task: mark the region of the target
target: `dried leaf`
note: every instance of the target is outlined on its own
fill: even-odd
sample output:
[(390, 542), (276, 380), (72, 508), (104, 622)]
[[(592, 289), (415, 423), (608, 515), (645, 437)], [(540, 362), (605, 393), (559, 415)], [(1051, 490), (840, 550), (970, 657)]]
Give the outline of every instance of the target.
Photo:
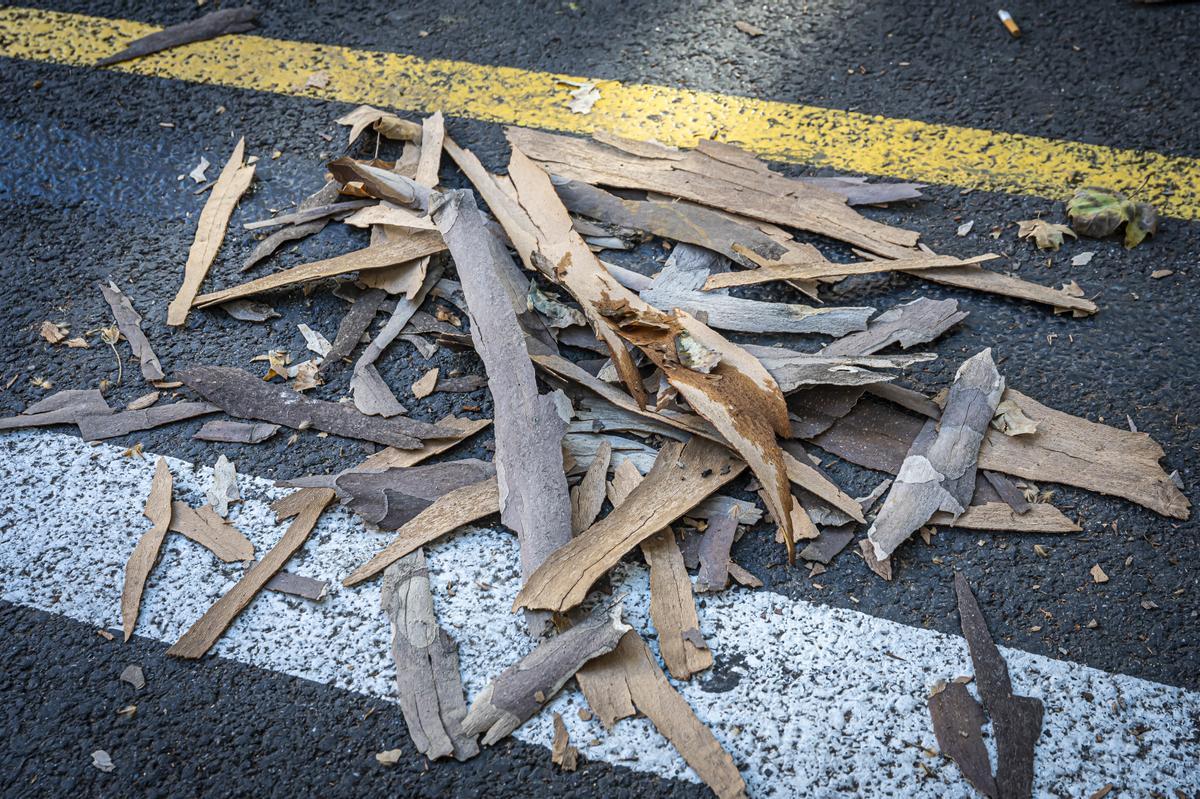
[(106, 285), (98, 284), (104, 297), (113, 313), (120, 331), (129, 343), (134, 354), (139, 360), (143, 377), (148, 381), (158, 381), (165, 378), (161, 365), (141, 327), (142, 317), (135, 311), (129, 298), (111, 281)]
[(593, 82), (579, 82), (560, 78), (560, 83), (576, 87), (569, 93), (572, 98), (567, 104), (567, 108), (573, 113), (586, 115), (591, 113), (593, 107), (601, 96), (600, 91)]
[(249, 300), (234, 300), (222, 304), (218, 306), (232, 317), (241, 321), (264, 322), (272, 318), (277, 318), (281, 316), (268, 304)]
[(346, 147), (354, 144), (358, 137), (369, 125), (382, 135), (388, 139), (421, 142), (421, 126), (403, 119), (389, 112), (379, 110), (367, 105), (360, 105), (351, 112), (336, 120), (337, 124), (351, 127)]
[(49, 321), (44, 321), (41, 326), (40, 333), (45, 340), (51, 344), (56, 344), (61, 343), (69, 332), (68, 328)]
[(1049, 223), (1042, 219), (1018, 221), (1018, 237), (1023, 238), (1033, 238), (1038, 248), (1043, 249), (1057, 250), (1062, 246), (1064, 234), (1076, 239), (1076, 234), (1069, 226), (1056, 223)]
[(206, 495), (209, 504), (222, 519), (228, 516), (230, 503), (241, 502), (241, 498), (237, 483), (237, 475), (235, 465), (224, 455), (220, 455), (214, 465), (212, 483)]
[(1030, 435), (1037, 432), (1037, 423), (1025, 415), (1020, 406), (1011, 400), (1004, 400), (997, 405), (995, 414), (991, 421), (991, 426), (1009, 436)]

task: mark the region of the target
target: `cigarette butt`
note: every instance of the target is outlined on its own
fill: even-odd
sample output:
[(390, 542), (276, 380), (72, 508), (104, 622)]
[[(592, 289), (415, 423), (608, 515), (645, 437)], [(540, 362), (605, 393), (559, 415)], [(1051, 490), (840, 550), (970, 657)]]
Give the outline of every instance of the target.
[(1012, 37), (1017, 38), (1021, 37), (1021, 30), (1009, 12), (1005, 10), (998, 10), (998, 16), (1005, 28), (1010, 33)]

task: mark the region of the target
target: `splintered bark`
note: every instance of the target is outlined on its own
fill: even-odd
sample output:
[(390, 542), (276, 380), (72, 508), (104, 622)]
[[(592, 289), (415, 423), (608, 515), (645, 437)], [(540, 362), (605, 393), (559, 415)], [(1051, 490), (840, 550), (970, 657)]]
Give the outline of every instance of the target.
[[(622, 141), (612, 137), (605, 143), (510, 127), (505, 130), (509, 141), (554, 174), (592, 184), (651, 191), (693, 201), (741, 215), (826, 236), (881, 255), (898, 258), (912, 253), (918, 234), (870, 221), (849, 207), (841, 195), (770, 171), (762, 162), (733, 147), (704, 142), (699, 149), (683, 151), (665, 148), (651, 157), (621, 149)], [(725, 157), (732, 151), (739, 164), (731, 164)]]
[(370, 417), (339, 403), (310, 399), (283, 385), (269, 384), (242, 370), (230, 367), (198, 366), (180, 372), (179, 377), (188, 386), (231, 415), (281, 424), (296, 429), (313, 428), (333, 434), (370, 441), (402, 449), (420, 449), (423, 439), (454, 437), (458, 431), (408, 419), (385, 419)]
[[(495, 404), (496, 470), (500, 494), (501, 521), (519, 535), (522, 574), (527, 579), (558, 549), (571, 540), (571, 503), (562, 460), (562, 439), (567, 426), (554, 395), (539, 394), (522, 327), (514, 313), (512, 297), (495, 274), (513, 266), (506, 248), (489, 232), (470, 192), (456, 191), (440, 196), (432, 215), (454, 258), (471, 316), (471, 338), (487, 372), (489, 388)], [(528, 619), (536, 632), (541, 633), (545, 623)]]
[(471, 736), (483, 734), (482, 745), (490, 745), (505, 737), (539, 711), (584, 664), (613, 650), (630, 627), (621, 621), (619, 604), (607, 614), (595, 616), (540, 644), (527, 656), (501, 673), (477, 695), (463, 724), (464, 733)]
[(935, 360), (937, 355), (920, 353), (909, 356), (872, 356), (866, 355), (844, 356), (829, 356), (822, 354), (810, 354), (781, 348), (756, 345), (743, 345), (745, 350), (758, 359), (771, 374), (786, 394), (803, 387), (817, 385), (836, 385), (851, 386), (875, 384), (891, 380), (894, 376), (871, 371), (872, 368), (905, 368), (916, 363)]
[(571, 492), (572, 520), (572, 533), (577, 534), (590, 527), (599, 515), (605, 496), (605, 482), (611, 459), (612, 451), (612, 444), (605, 439), (601, 444), (596, 456), (592, 459), (582, 480)]
[[(490, 478), (479, 483), (454, 490), (440, 497), (397, 531), (397, 536), (389, 545), (343, 580), (343, 585), (349, 587), (375, 575), (400, 558), (450, 532), (464, 525), (499, 511), (499, 496), (496, 479)], [(320, 489), (301, 489), (305, 491)]]
[(176, 296), (168, 306), (167, 323), (172, 326), (184, 325), (191, 307), (197, 304), (197, 294), (223, 242), (230, 218), (240, 198), (248, 188), (254, 176), (255, 165), (243, 165), (244, 138), (239, 140), (227, 163), (220, 174), (200, 215), (195, 236), (186, 262), (183, 282)]
[(96, 62), (95, 66), (103, 67), (190, 43), (214, 38), (222, 35), (245, 32), (253, 29), (259, 12), (247, 6), (238, 8), (215, 11), (198, 18), (174, 25), (134, 40), (121, 50)]
[(991, 358), (991, 350), (987, 349), (960, 365), (950, 390), (940, 424), (930, 421), (916, 438), (876, 519), (868, 531), (877, 559), (883, 561), (905, 540), (940, 510), (956, 518), (967, 509), (975, 490), (976, 464), (980, 446), (1004, 389), (1004, 382)]
[(988, 632), (985, 620), (969, 585), (961, 572), (956, 572), (954, 581), (963, 633), (967, 641), (975, 671), (975, 682), (992, 723), (997, 746), (996, 785), (1000, 799), (1019, 799), (1032, 796), (1034, 750), (1042, 727), (1044, 704), (1038, 699), (1014, 694), (1008, 667)]
[(209, 608), (167, 652), (168, 655), (190, 659), (202, 657), (214, 644), (242, 610), (252, 601), (254, 597), (306, 541), (322, 512), (333, 501), (335, 494), (331, 489), (307, 489), (304, 503), (299, 509), (295, 519), (273, 549), (246, 572), (238, 583)]
[(340, 322), (332, 347), (319, 366), (318, 371), (327, 376), (341, 369), (344, 365), (343, 360), (351, 354), (370, 325), (387, 296), (381, 289), (370, 289), (357, 295), (353, 303)]
[(682, 448), (677, 442), (667, 442), (661, 450), (652, 470), (619, 507), (558, 550), (529, 578), (514, 602), (515, 607), (539, 608), (564, 612), (582, 602), (592, 584), (617, 563), (625, 553), (657, 531), (667, 526), (739, 474), (746, 465), (721, 446), (701, 438), (694, 438)]
[(452, 755), (461, 762), (479, 753), (479, 748), (474, 737), (464, 733), (462, 727), (467, 711), (459, 666), (458, 647), (448, 633), (438, 625), (424, 553), (419, 549), (387, 568), (381, 591), (382, 608), (391, 621), (393, 633), (392, 650), (396, 665), (396, 678), (400, 704), (410, 736), (418, 752), (432, 760)]
[(140, 537), (127, 561), (121, 599), (121, 611), (124, 640), (128, 641), (134, 630), (146, 581), (159, 556), (160, 549), (171, 522), (172, 510), (172, 476), (165, 459), (160, 457), (157, 462), (149, 494), (144, 507), (144, 513), (151, 522), (153, 526)]
[(955, 682), (937, 685), (927, 700), (936, 738), (942, 753), (951, 757), (956, 763), (969, 783), (986, 797), (998, 797), (998, 791), (992, 775), (989, 755), (982, 737), (982, 729), (985, 719), (982, 708), (962, 682)]
[(106, 285), (100, 282), (99, 287), (112, 311), (120, 331), (128, 341), (135, 356), (139, 359), (142, 375), (148, 381), (162, 380), (164, 375), (161, 365), (141, 327), (142, 317), (135, 311), (129, 298), (111, 281)]
[[(291, 224), (273, 233), (258, 243), (240, 268), (239, 272), (245, 272), (274, 253), (279, 247), (288, 242), (299, 240), (322, 231), (330, 221), (327, 217), (298, 224)], [(298, 211), (305, 211), (332, 203), (339, 197), (337, 181), (329, 181), (320, 189), (300, 202), (298, 206)]]
[(932, 300), (922, 297), (884, 312), (870, 322), (866, 330), (847, 335), (825, 346), (819, 353), (823, 356), (864, 356), (873, 354), (893, 344), (898, 344), (905, 349), (934, 340), (944, 332), (966, 318), (968, 312), (959, 310), (956, 300)]
[(687, 702), (670, 684), (645, 643), (636, 632), (630, 631), (624, 635), (614, 651), (587, 664), (577, 675), (580, 686), (592, 708), (607, 729), (618, 719), (634, 715), (635, 709), (647, 716), (658, 731), (671, 742), (683, 758), (720, 799), (732, 799), (745, 796), (746, 786), (732, 758), (695, 714)]

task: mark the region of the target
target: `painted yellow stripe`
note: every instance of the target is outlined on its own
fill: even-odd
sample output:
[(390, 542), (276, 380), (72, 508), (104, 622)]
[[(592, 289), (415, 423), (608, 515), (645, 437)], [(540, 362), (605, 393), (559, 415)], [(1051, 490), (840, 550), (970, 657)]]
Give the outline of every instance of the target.
[[(1200, 159), (828, 109), (659, 86), (596, 80), (602, 96), (590, 115), (575, 115), (566, 108), (569, 88), (554, 74), (239, 34), (186, 46), (112, 67), (130, 73), (290, 95), (369, 104), (424, 113), (441, 110), (448, 115), (577, 133), (604, 129), (635, 138), (688, 147), (702, 136), (737, 143), (768, 159), (827, 166), (844, 171), (1063, 199), (1078, 185), (1095, 184), (1138, 194), (1168, 216), (1200, 220)], [(0, 56), (86, 67), (157, 28), (137, 22), (30, 9), (0, 8)], [(307, 77), (318, 70), (330, 75), (326, 88), (303, 88)]]

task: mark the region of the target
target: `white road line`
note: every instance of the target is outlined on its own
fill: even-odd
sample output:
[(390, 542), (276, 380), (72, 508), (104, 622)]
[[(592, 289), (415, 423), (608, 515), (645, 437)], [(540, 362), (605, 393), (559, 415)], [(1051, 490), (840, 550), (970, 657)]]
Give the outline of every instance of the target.
[[(767, 591), (734, 590), (705, 599), (700, 615), (705, 634), (737, 680), (727, 691), (703, 678), (681, 687), (690, 704), (735, 756), (754, 796), (847, 795), (939, 797), (971, 794), (953, 763), (924, 751), (937, 749), (923, 699), (936, 679), (971, 673), (963, 640), (849, 611), (792, 601)], [(117, 628), (123, 562), (148, 521), (139, 513), (151, 481), (153, 461), (126, 458), (112, 445), (90, 446), (74, 437), (40, 430), (0, 436), (0, 580), (3, 599), (104, 627)], [(1111, 782), (1127, 796), (1200, 790), (1200, 694), (1014, 650), (1006, 650), (1018, 690), (1046, 700), (1046, 723), (1037, 751), (1037, 795), (1081, 797)], [(377, 581), (355, 589), (337, 589), (320, 605), (267, 592), (258, 597), (214, 649), (222, 657), (391, 700), (394, 675)], [(429, 549), (439, 616), (461, 643), (464, 678), (471, 697), (497, 672), (526, 652), (530, 644), (508, 608), (519, 586), (514, 538), (503, 530), (473, 528)], [(171, 642), (237, 579), (242, 567), (225, 565), (181, 536), (172, 535), (150, 580), (136, 633)], [(667, 777), (696, 779), (645, 719), (621, 721), (611, 735), (576, 714), (585, 705), (577, 691), (567, 691), (555, 701), (583, 755)], [(339, 509), (328, 513), (290, 570), (337, 581), (389, 540), (390, 535), (367, 531), (353, 516)], [(262, 553), (281, 535), (266, 505), (281, 493), (266, 480), (243, 476), (236, 522)], [(631, 624), (647, 631), (646, 575), (632, 565), (618, 574)], [(211, 471), (172, 458), (176, 498), (200, 505)], [(552, 736), (549, 713), (542, 713), (516, 733), (523, 741), (548, 746)], [(379, 740), (380, 750), (402, 744)]]

